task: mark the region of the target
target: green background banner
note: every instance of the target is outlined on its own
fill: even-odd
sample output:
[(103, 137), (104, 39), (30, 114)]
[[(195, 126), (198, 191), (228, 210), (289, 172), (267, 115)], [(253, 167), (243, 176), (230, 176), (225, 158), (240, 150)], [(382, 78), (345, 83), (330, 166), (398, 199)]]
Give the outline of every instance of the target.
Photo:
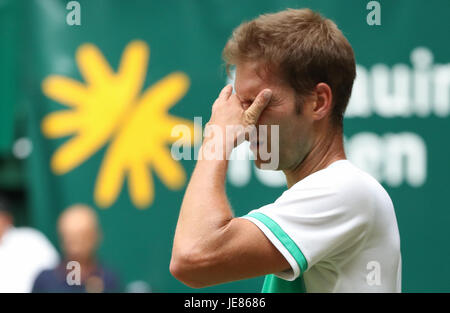
[[(180, 88), (179, 97), (166, 106), (167, 115), (192, 122), (201, 116), (204, 124), (208, 121), (211, 105), (227, 80), (221, 56), (222, 49), (233, 29), (242, 22), (264, 13), (290, 8), (312, 8), (334, 20), (347, 36), (355, 51), (358, 67), (358, 77), (344, 124), (347, 156), (357, 165), (367, 170), (383, 184), (394, 202), (400, 230), (403, 264), (403, 292), (450, 291), (450, 253), (448, 244), (450, 215), (447, 196), (450, 153), (447, 135), (450, 131), (450, 45), (448, 41), (450, 2), (445, 0), (381, 1), (381, 25), (367, 25), (367, 1), (284, 0), (208, 1), (192, 0), (142, 1), (98, 0), (80, 1), (80, 25), (68, 25), (66, 19), (73, 9), (65, 9), (69, 1), (57, 0), (1, 1), (0, 5), (1, 47), (0, 54), (1, 122), (0, 151), (6, 155), (19, 135), (29, 138), (33, 150), (26, 159), (24, 184), (27, 191), (31, 225), (41, 230), (57, 245), (56, 220), (60, 212), (69, 205), (83, 203), (93, 206), (98, 212), (104, 235), (99, 255), (108, 264), (120, 272), (124, 288), (137, 281), (147, 282), (154, 291), (172, 292), (195, 291), (222, 292), (259, 292), (263, 279), (259, 278), (197, 290), (190, 289), (173, 278), (169, 271), (172, 239), (186, 182), (181, 172), (188, 178), (195, 164), (193, 160), (180, 160), (181, 169), (175, 170), (169, 161), (164, 161), (164, 152), (152, 154), (157, 147), (158, 129), (165, 127), (150, 108), (142, 109), (150, 118), (146, 127), (134, 127), (120, 145), (119, 138), (134, 120), (135, 106), (112, 122), (113, 131), (82, 160), (65, 170), (51, 165), (51, 159), (68, 142), (74, 138), (73, 134), (52, 138), (43, 132), (43, 122), (49, 114), (73, 109), (45, 91), (44, 81), (53, 75), (70, 79), (87, 88), (88, 84), (79, 63), (84, 61), (88, 69), (101, 69), (101, 60), (89, 57), (89, 48), (83, 56), (83, 47), (93, 47), (99, 51), (114, 72), (118, 72), (126, 50), (134, 42), (150, 49), (149, 64), (139, 63), (146, 76), (133, 101), (137, 101), (149, 89), (166, 77), (176, 77), (166, 88)], [(230, 161), (227, 191), (236, 216), (241, 216), (256, 208), (274, 201), (285, 189), (283, 177), (278, 173), (257, 171), (250, 161)], [(145, 196), (134, 198), (129, 194), (149, 191), (130, 184), (129, 169), (121, 172), (123, 184), (119, 184), (116, 198), (105, 180), (104, 190), (112, 199), (108, 205), (102, 205), (95, 194), (100, 171), (106, 166), (108, 153), (116, 146), (123, 153), (146, 145), (154, 158), (154, 163), (140, 164), (150, 177), (143, 176), (136, 179), (153, 180), (153, 200), (145, 202)], [(95, 83), (103, 84), (106, 101), (85, 102), (97, 108), (95, 120), (69, 120), (81, 127), (106, 123), (115, 105), (104, 105), (122, 98), (121, 85), (91, 77), (90, 92), (95, 92)], [(57, 119), (52, 125), (53, 129), (73, 125)], [(74, 88), (73, 98), (83, 102), (83, 93)], [(67, 155), (77, 156), (80, 150), (72, 149)], [(246, 154), (246, 146), (239, 146), (239, 151)], [(163, 147), (170, 152), (170, 141)]]

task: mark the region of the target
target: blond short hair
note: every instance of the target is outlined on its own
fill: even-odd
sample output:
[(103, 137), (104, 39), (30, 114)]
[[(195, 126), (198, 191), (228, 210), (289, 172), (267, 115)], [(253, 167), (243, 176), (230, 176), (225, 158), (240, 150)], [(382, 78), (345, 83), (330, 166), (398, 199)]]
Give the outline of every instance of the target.
[(294, 89), (300, 101), (298, 112), (301, 111), (301, 104), (319, 82), (329, 84), (333, 94), (333, 109), (331, 114), (332, 120), (341, 128), (344, 113), (350, 97), (356, 73), (355, 57), (352, 47), (334, 22), (309, 9), (288, 9), (277, 13), (261, 15), (253, 20), (243, 23), (234, 30), (223, 51), (223, 57), (228, 67), (242, 61), (262, 61), (267, 71), (277, 75)]

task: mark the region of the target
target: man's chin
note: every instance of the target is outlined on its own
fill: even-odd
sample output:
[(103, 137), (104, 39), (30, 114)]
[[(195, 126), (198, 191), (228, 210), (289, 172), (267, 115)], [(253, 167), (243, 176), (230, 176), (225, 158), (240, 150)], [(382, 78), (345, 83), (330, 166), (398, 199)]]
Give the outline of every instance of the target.
[(258, 158), (254, 160), (255, 165), (258, 169), (265, 170), (274, 170), (272, 171), (280, 170), (279, 166), (280, 167), (278, 162), (272, 162), (272, 160), (271, 159), (267, 160), (262, 160), (259, 158)]

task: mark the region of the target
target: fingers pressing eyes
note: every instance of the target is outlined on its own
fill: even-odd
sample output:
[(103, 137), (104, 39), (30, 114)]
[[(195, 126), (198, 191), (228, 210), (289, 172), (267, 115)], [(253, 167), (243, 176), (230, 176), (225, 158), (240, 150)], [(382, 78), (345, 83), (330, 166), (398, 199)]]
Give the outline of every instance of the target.
[(265, 89), (259, 93), (255, 100), (248, 109), (245, 113), (246, 119), (249, 124), (254, 124), (258, 121), (259, 117), (262, 112), (266, 107), (270, 101), (272, 96), (272, 91), (269, 89)]

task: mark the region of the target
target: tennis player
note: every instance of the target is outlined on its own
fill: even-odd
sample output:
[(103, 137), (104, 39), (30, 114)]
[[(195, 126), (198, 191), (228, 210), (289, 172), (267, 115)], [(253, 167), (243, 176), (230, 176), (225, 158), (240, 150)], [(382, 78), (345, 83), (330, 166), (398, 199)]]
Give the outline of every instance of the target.
[[(334, 22), (309, 9), (293, 10), (289, 9), (275, 14), (265, 14), (236, 28), (223, 51), (225, 62), (236, 67), (235, 94), (230, 85), (223, 89), (212, 107), (212, 114), (208, 125), (214, 125), (223, 132), (214, 131), (203, 142), (200, 155), (183, 200), (174, 239), (170, 271), (179, 280), (190, 287), (198, 288), (265, 275), (262, 292), (401, 292), (401, 258), (399, 233), (393, 204), (387, 192), (376, 180), (347, 161), (343, 146), (343, 116), (351, 93), (355, 75), (355, 57), (351, 46)], [(241, 217), (234, 217), (225, 192), (225, 181), (230, 150), (226, 144), (235, 145), (240, 134), (224, 136), (229, 125), (251, 126), (278, 125), (278, 169), (285, 174), (288, 188), (278, 199)], [(253, 140), (251, 144), (257, 155), (256, 164), (260, 168), (267, 160), (262, 160), (257, 152), (262, 148), (271, 150), (274, 141), (269, 127), (266, 140)], [(223, 158), (207, 159), (204, 147), (212, 145), (221, 148)]]

